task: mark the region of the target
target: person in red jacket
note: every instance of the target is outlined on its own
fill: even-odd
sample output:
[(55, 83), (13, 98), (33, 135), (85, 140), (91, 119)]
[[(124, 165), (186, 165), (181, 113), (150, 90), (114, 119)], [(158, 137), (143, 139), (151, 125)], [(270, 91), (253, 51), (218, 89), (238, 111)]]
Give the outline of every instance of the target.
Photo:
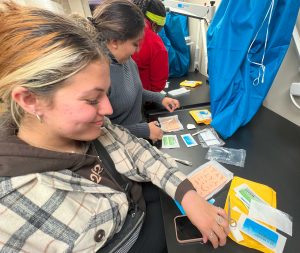
[(142, 11), (144, 13), (146, 25), (144, 31), (144, 36), (143, 40), (140, 45), (140, 50), (133, 55), (132, 58), (137, 64), (140, 76), (144, 89), (152, 91), (159, 92), (163, 90), (167, 81), (169, 72), (168, 65), (168, 54), (165, 46), (162, 40), (157, 33), (161, 30), (165, 23), (166, 17), (166, 13), (165, 8), (161, 0), (132, 0)]

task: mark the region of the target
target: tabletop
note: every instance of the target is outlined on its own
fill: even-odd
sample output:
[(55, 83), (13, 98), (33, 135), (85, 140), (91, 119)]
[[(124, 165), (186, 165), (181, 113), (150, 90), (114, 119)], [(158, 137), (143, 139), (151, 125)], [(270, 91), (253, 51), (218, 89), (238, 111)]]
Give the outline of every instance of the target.
[[(277, 194), (277, 208), (293, 217), (293, 237), (284, 234), (287, 238), (284, 252), (290, 253), (300, 252), (299, 236), (300, 226), (300, 151), (300, 128), (296, 125), (266, 108), (262, 107), (254, 117), (250, 123), (245, 126), (240, 128), (233, 136), (225, 141), (225, 147), (229, 148), (246, 149), (246, 159), (244, 167), (238, 167), (233, 165), (221, 164), (237, 176), (260, 183), (267, 185), (274, 189)], [(173, 218), (180, 213), (172, 199), (165, 194), (161, 192), (161, 199), (168, 251), (172, 253), (183, 252), (187, 253), (216, 252), (232, 253), (237, 252), (246, 253), (257, 252), (259, 251), (241, 246), (229, 239), (225, 247), (220, 247), (215, 251), (211, 245), (191, 244), (180, 244), (176, 241)], [(191, 161), (194, 165), (191, 167), (178, 164), (179, 168), (183, 173), (187, 174), (209, 160), (204, 159), (208, 149), (197, 146), (187, 148), (179, 136), (180, 149), (161, 149), (165, 152), (174, 157)], [(178, 135), (196, 132), (199, 128), (204, 127), (198, 125), (196, 130), (186, 130), (187, 123), (195, 123), (193, 119), (188, 113), (189, 109), (185, 109), (169, 113), (162, 113), (153, 117), (164, 116), (177, 115), (184, 126), (184, 130), (175, 133)], [(223, 207), (229, 188), (229, 184), (214, 196), (217, 206)]]
[[(207, 82), (207, 77), (203, 75), (198, 72), (189, 72), (186, 76), (175, 78), (169, 78), (168, 83), (169, 81), (169, 87), (164, 89), (165, 93), (166, 92), (176, 89), (181, 88), (180, 83), (185, 80), (196, 81), (201, 81), (202, 84), (194, 88), (186, 88), (190, 90), (190, 92), (181, 95), (175, 96), (171, 96), (167, 94), (167, 96), (178, 99), (180, 103), (180, 107), (181, 109), (199, 106), (209, 105), (210, 103), (209, 86)], [(147, 118), (151, 114), (156, 113), (160, 113), (166, 110), (163, 106), (152, 104), (145, 107), (145, 113)]]

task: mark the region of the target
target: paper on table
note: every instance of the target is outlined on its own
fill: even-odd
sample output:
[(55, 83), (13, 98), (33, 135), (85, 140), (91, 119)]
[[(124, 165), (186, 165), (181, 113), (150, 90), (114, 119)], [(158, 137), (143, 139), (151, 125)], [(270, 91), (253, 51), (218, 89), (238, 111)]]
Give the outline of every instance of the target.
[(292, 217), (289, 215), (277, 209), (270, 206), (271, 205), (266, 205), (253, 199), (250, 203), (249, 213), (249, 217), (256, 219), (272, 226), (277, 228), (286, 233), (292, 236)]
[(183, 87), (181, 88), (169, 91), (168, 90), (168, 94), (172, 96), (176, 96), (184, 94), (190, 92), (190, 90)]
[(162, 148), (178, 148), (180, 147), (178, 141), (178, 140), (176, 135), (163, 135), (162, 142)]
[[(275, 231), (272, 230), (266, 226), (258, 222), (243, 214), (242, 214), (239, 219), (237, 225), (238, 223), (238, 228), (244, 233), (266, 247), (266, 248), (271, 250), (273, 252), (279, 253), (283, 252), (283, 251), (286, 241), (287, 238), (280, 234)], [(267, 251), (262, 251), (265, 252)]]
[(190, 147), (198, 145), (194, 138), (193, 138), (191, 134), (184, 134), (180, 136), (182, 137), (182, 138), (187, 147)]
[(204, 131), (199, 133), (201, 136), (203, 140), (204, 141), (205, 141), (208, 146), (217, 145), (221, 144), (220, 143), (220, 142), (214, 135), (211, 131)]

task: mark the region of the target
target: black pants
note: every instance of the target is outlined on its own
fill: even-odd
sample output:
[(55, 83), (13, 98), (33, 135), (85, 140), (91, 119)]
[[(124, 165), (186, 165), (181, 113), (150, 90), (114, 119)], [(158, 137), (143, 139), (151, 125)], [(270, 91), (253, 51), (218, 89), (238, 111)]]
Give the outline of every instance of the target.
[(129, 252), (130, 253), (167, 253), (166, 240), (165, 241), (164, 227), (161, 208), (159, 194), (159, 189), (151, 183), (143, 183), (143, 194), (145, 199), (146, 205), (146, 215), (144, 223), (137, 240)]

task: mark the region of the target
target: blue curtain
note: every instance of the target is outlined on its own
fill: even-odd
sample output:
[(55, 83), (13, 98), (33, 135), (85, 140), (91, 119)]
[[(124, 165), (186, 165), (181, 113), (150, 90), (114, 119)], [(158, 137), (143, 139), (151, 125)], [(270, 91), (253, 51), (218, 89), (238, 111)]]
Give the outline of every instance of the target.
[(222, 0), (220, 5), (207, 32), (208, 64), (210, 87), (211, 110), (213, 120), (211, 124), (224, 138), (229, 138), (239, 127), (248, 123), (255, 114), (261, 105), (270, 88), (289, 46), (297, 16), (299, 10), (300, 0)]
[(188, 25), (188, 17), (173, 13), (167, 13), (166, 19), (166, 23), (163, 29), (159, 33), (159, 34), (163, 41), (166, 47), (168, 52), (169, 64), (169, 77), (177, 77), (184, 76), (188, 71), (190, 63), (190, 48), (186, 44), (184, 37), (189, 36)]

